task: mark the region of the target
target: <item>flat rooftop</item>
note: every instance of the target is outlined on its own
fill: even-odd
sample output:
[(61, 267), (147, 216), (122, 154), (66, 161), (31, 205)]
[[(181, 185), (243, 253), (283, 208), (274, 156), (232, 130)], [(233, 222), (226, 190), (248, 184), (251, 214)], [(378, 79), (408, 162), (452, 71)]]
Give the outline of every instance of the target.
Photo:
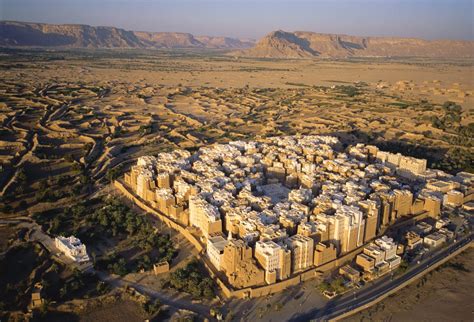
[(264, 195), (270, 197), (273, 204), (276, 204), (284, 200), (288, 199), (288, 196), (290, 191), (291, 190), (279, 183), (275, 184), (269, 184), (261, 186), (261, 187), (263, 191)]

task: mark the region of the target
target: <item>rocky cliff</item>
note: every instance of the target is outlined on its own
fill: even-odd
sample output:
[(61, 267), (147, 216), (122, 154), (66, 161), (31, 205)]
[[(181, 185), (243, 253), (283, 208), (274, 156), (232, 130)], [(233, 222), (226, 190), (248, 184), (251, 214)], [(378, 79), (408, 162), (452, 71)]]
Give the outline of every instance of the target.
[(342, 57), (432, 57), (461, 58), (474, 57), (474, 41), (438, 40), (431, 41), (412, 38), (378, 37), (363, 37), (333, 34), (325, 34), (310, 32), (293, 32), (275, 31), (262, 38), (254, 47), (246, 50), (234, 52), (233, 55), (242, 56), (268, 58), (281, 58)]
[(83, 48), (217, 48), (236, 49), (249, 48), (255, 44), (250, 41), (233, 38), (202, 36), (196, 37), (188, 33), (166, 32), (151, 32), (129, 31), (123, 29), (112, 27), (95, 27), (87, 25), (65, 24), (58, 25), (54, 24), (33, 23), (9, 21), (0, 21), (0, 46), (31, 46), (54, 47)]

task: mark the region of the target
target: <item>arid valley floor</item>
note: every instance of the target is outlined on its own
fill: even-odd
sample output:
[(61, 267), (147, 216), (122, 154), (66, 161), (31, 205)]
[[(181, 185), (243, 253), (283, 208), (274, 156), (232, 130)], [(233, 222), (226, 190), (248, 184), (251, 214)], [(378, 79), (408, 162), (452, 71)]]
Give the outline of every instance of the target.
[[(193, 248), (167, 227), (157, 231), (168, 239), (148, 241), (149, 226), (136, 222), (139, 233), (127, 231), (123, 226), (109, 238), (99, 238), (104, 231), (98, 214), (108, 196), (115, 193), (109, 182), (127, 169), (140, 156), (178, 148), (194, 151), (204, 145), (232, 140), (289, 134), (329, 134), (337, 136), (347, 145), (359, 142), (374, 144), (386, 150), (428, 159), (429, 166), (450, 172), (473, 171), (474, 103), (473, 61), (469, 60), (386, 59), (290, 60), (233, 58), (219, 51), (179, 51), (75, 50), (55, 51), (2, 49), (0, 54), (0, 191), (2, 196), (0, 214), (0, 266), (4, 274), (0, 276), (0, 321), (3, 310), (13, 312), (25, 309), (29, 301), (29, 282), (40, 279), (48, 286), (47, 292), (56, 303), (46, 316), (91, 321), (113, 316), (117, 321), (142, 320), (157, 313), (146, 305), (139, 308), (135, 294), (120, 293), (98, 280), (81, 281), (73, 270), (52, 260), (38, 242), (44, 238), (40, 230), (51, 233), (78, 234), (107, 272), (116, 253), (123, 257), (129, 270), (128, 280), (145, 285), (149, 292), (161, 292), (168, 275), (157, 277), (147, 272), (147, 258), (173, 256), (172, 271), (190, 261)], [(277, 316), (269, 311), (265, 300), (261, 299), (246, 308), (246, 317), (276, 321)], [(377, 307), (355, 316), (350, 320), (379, 319), (381, 308)], [(428, 287), (431, 278), (455, 278), (444, 268), (432, 275), (418, 290)], [(448, 283), (452, 294), (460, 295), (467, 286), (462, 283)], [(197, 310), (220, 303), (203, 300), (193, 302)], [(171, 298), (189, 300), (191, 296), (164, 289)], [(472, 274), (472, 250), (467, 261), (454, 267), (464, 267)], [(463, 108), (454, 112), (445, 109), (448, 100)], [(109, 203), (109, 207), (127, 207), (127, 211), (139, 211), (124, 201), (125, 206)], [(443, 307), (431, 304), (430, 310), (444, 315)], [(168, 316), (183, 314), (170, 306)], [(242, 317), (231, 304), (224, 304), (238, 317)], [(406, 313), (404, 321), (418, 319)], [(278, 313), (288, 319), (287, 308)], [(7, 267), (23, 267), (19, 273)], [(171, 243), (179, 246), (173, 254)], [(158, 244), (160, 252), (152, 251)], [(118, 314), (118, 305), (124, 313)]]

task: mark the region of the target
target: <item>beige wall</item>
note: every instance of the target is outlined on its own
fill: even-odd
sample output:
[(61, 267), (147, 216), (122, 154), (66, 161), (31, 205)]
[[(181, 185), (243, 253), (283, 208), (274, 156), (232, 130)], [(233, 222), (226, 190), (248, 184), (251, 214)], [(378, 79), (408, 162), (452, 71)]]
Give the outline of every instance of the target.
[(119, 180), (114, 181), (114, 186), (124, 194), (128, 198), (131, 200), (138, 206), (147, 212), (152, 214), (160, 218), (165, 224), (181, 233), (187, 239), (194, 245), (199, 252), (202, 252), (204, 248), (202, 244), (183, 226), (155, 210), (144, 203), (132, 194)]
[[(291, 278), (269, 285), (257, 287), (249, 287), (241, 289), (234, 289), (226, 284), (219, 276), (210, 262), (205, 256), (200, 257), (213, 279), (218, 285), (222, 291), (223, 295), (228, 298), (232, 297), (241, 298), (263, 296), (279, 292), (290, 286), (296, 285), (302, 282), (319, 276), (320, 272), (325, 272), (340, 266), (354, 259), (358, 254), (362, 252), (363, 246), (362, 246), (336, 259), (331, 260), (324, 264), (317, 267), (314, 267)], [(114, 186), (141, 208), (147, 212), (152, 214), (158, 217), (170, 227), (178, 231), (195, 246), (200, 253), (204, 252), (204, 247), (193, 234), (182, 225), (174, 221), (163, 214), (148, 206), (127, 189), (120, 181), (116, 180)]]

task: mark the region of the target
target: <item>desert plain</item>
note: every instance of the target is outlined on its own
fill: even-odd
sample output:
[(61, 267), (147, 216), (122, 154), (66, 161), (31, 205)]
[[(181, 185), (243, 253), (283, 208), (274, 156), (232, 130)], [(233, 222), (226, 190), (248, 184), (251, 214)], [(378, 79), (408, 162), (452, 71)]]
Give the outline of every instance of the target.
[[(56, 276), (51, 262), (34, 243), (38, 240), (38, 224), (49, 233), (83, 234), (84, 240), (101, 233), (94, 230), (94, 220), (75, 214), (84, 201), (115, 194), (109, 182), (125, 171), (140, 156), (180, 148), (194, 151), (207, 144), (275, 135), (326, 134), (338, 136), (344, 144), (369, 143), (390, 151), (428, 159), (429, 166), (450, 172), (473, 171), (474, 97), (473, 63), (468, 59), (405, 59), (401, 58), (303, 59), (298, 60), (239, 58), (217, 50), (76, 50), (1, 49), (0, 55), (0, 188), (2, 203), (0, 222), (0, 254), (17, 264), (28, 258), (20, 277), (4, 287), (8, 310), (23, 310), (28, 302), (28, 280), (34, 280), (38, 273), (46, 282), (54, 274), (56, 281), (74, 281), (74, 272), (61, 266)], [(144, 257), (162, 256), (169, 248), (169, 242), (161, 241), (164, 251), (160, 254), (136, 247), (119, 233), (111, 241), (97, 239), (88, 243), (98, 260), (107, 261), (118, 253), (129, 261), (141, 260), (132, 277), (134, 281), (153, 279), (142, 270)], [(61, 298), (60, 312), (87, 320), (114, 313), (107, 302), (102, 309), (87, 304), (89, 298), (109, 292), (96, 281), (87, 281), (83, 287), (93, 286), (97, 292), (85, 292), (78, 288), (75, 296)], [(171, 265), (182, 267), (193, 252), (192, 247), (183, 243)], [(129, 312), (116, 319), (125, 318), (139, 309), (130, 304), (133, 297), (121, 294), (114, 299), (130, 306)], [(257, 313), (262, 302), (256, 301), (245, 315), (268, 321), (269, 315)], [(163, 228), (160, 232), (179, 244), (179, 236)], [(163, 284), (150, 282), (148, 289), (160, 290)], [(94, 201), (85, 206), (95, 209), (101, 208)], [(17, 298), (11, 298), (13, 289), (19, 289)], [(354, 319), (368, 318), (365, 313)], [(7, 278), (0, 278), (0, 283), (6, 283)], [(61, 223), (54, 219), (59, 214)]]

